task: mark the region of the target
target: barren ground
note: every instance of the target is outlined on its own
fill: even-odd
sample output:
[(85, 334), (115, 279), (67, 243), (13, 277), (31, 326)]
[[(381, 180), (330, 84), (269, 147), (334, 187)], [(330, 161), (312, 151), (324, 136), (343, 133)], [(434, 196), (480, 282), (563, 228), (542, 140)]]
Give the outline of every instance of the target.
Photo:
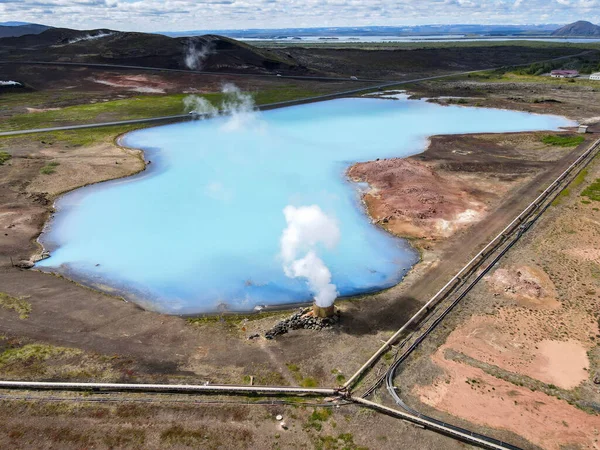
[[(322, 332), (298, 331), (272, 341), (246, 338), (269, 328), (286, 313), (241, 318), (213, 317), (191, 323), (183, 318), (157, 315), (57, 276), (12, 267), (10, 262), (30, 258), (38, 249), (33, 239), (39, 234), (56, 195), (79, 185), (133, 173), (143, 167), (139, 153), (116, 147), (109, 132), (92, 146), (42, 138), (0, 139), (0, 151), (8, 151), (13, 158), (0, 167), (0, 290), (15, 300), (0, 306), (0, 375), (6, 379), (79, 380), (244, 383), (253, 375), (255, 384), (334, 385), (343, 382), (370, 354), (475, 253), (573, 160), (578, 149), (540, 146), (537, 133), (433, 137), (429, 150), (410, 159), (372, 162), (352, 169), (380, 189), (367, 202), (373, 216), (393, 232), (418, 238), (414, 244), (422, 250), (423, 260), (401, 285), (378, 294), (339, 303), (343, 318), (339, 328)], [(500, 418), (487, 420), (485, 413), (493, 410), (480, 398), (473, 397), (473, 405), (481, 404), (476, 417), (452, 399), (479, 391), (463, 379), (488, 376), (471, 359), (528, 377), (526, 383), (539, 383), (527, 403), (533, 409), (545, 401), (544, 414), (568, 423), (557, 437), (568, 443), (590, 444), (597, 418), (547, 394), (553, 393), (574, 402), (598, 395), (589, 378), (597, 366), (597, 348), (592, 341), (597, 311), (597, 257), (597, 208), (571, 199), (552, 210), (555, 220), (571, 221), (542, 234), (540, 248), (512, 252), (502, 271), (480, 286), (483, 309), (468, 310), (455, 324), (456, 333), (439, 353), (436, 347), (409, 368), (412, 374), (403, 381), (403, 392), (411, 392), (411, 398), (462, 419), (513, 440), (518, 433), (537, 446), (551, 446), (539, 427), (523, 428), (523, 421), (498, 422), (502, 417), (525, 413), (513, 400)], [(46, 403), (25, 401), (21, 416), (37, 434), (14, 430), (12, 417), (4, 420), (2, 439), (9, 443), (16, 439), (35, 449), (39, 434), (52, 437), (51, 429), (64, 420), (65, 428), (89, 433), (89, 441), (102, 448), (101, 436), (122, 431), (123, 419), (114, 412), (98, 413), (100, 418), (74, 422), (56, 411), (38, 412)], [(360, 416), (355, 425), (353, 416), (346, 421), (358, 429), (354, 443), (379, 448), (379, 435), (420, 448), (453, 448), (454, 442), (381, 417)], [(566, 114), (573, 118), (600, 116), (600, 96), (596, 91), (584, 90), (588, 102), (581, 104), (581, 87), (568, 85), (555, 94), (562, 103), (532, 104), (506, 99), (509, 90), (484, 92), (486, 105)], [(148, 430), (144, 447), (161, 447), (161, 431), (180, 421), (178, 414), (167, 412), (154, 428)], [(262, 448), (264, 419), (257, 413), (240, 428), (252, 430), (238, 441)], [(480, 344), (471, 345), (471, 334), (493, 311), (492, 319), (507, 317), (486, 327), (495, 331), (499, 344), (489, 345), (483, 332)], [(505, 400), (513, 390), (524, 395), (532, 390), (497, 377), (488, 380)], [(280, 444), (284, 447), (316, 445), (311, 436), (298, 433), (295, 440)], [(415, 195), (398, 204), (397, 189), (404, 189), (404, 179), (415, 185)], [(193, 407), (185, 407), (195, 430), (206, 418)], [(427, 377), (439, 385), (462, 386), (445, 394), (426, 384)], [(226, 434), (233, 430), (227, 417), (210, 433)], [(514, 336), (518, 336), (518, 353), (499, 351), (512, 345)], [(60, 162), (49, 175), (39, 171), (50, 162)], [(91, 82), (108, 91), (132, 89)], [(73, 444), (55, 441), (55, 445), (80, 447), (76, 438)], [(92, 431), (103, 422), (107, 433)], [(446, 95), (456, 94), (453, 84), (449, 84)], [(448, 359), (448, 349), (457, 352), (454, 359)], [(411, 209), (426, 208), (416, 217)], [(578, 214), (563, 214), (567, 206)], [(477, 215), (460, 215), (471, 208)], [(484, 301), (499, 303), (497, 309)], [(542, 420), (532, 412), (530, 419)], [(569, 370), (555, 370), (568, 364)], [(171, 446), (185, 446), (176, 440)], [(571, 283), (576, 275), (581, 283)]]
[(463, 302), (457, 311), (431, 337), (404, 369), (397, 379), (405, 399), (414, 407), (444, 420), (475, 424), (488, 432), (492, 429), (509, 431), (526, 438), (532, 446), (551, 449), (568, 448), (599, 449), (600, 421), (599, 355), (600, 261), (597, 250), (600, 234), (600, 203), (580, 195), (583, 189), (600, 177), (600, 162), (597, 157), (593, 164), (564, 192), (540, 221)]

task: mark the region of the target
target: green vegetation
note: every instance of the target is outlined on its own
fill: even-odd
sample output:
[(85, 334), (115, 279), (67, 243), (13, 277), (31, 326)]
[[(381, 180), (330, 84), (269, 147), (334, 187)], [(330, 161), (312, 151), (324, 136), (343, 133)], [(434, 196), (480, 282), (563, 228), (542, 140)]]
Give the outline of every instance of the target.
[(592, 53), (587, 55), (583, 55), (572, 59), (547, 62), (539, 63), (535, 63), (528, 67), (516, 70), (514, 73), (521, 75), (533, 75), (538, 76), (558, 69), (571, 70), (577, 70), (581, 73), (585, 74), (589, 74), (600, 70), (600, 64), (596, 53)]
[[(186, 112), (183, 100), (190, 94), (170, 94), (168, 95), (142, 95), (124, 99), (115, 100), (66, 106), (56, 110), (20, 114), (16, 114), (2, 122), (0, 131), (9, 131), (90, 123), (136, 119), (183, 114)], [(286, 84), (271, 89), (251, 92), (257, 105), (300, 99), (318, 95), (318, 92), (305, 89), (292, 84)], [(214, 93), (202, 94), (201, 96), (216, 106), (220, 106), (224, 98), (224, 93)], [(94, 134), (96, 130), (91, 129), (83, 131)], [(24, 94), (14, 94), (20, 96)]]
[(545, 135), (541, 140), (544, 144), (563, 147), (574, 147), (579, 145), (584, 142), (585, 138), (582, 136), (560, 135)]
[(40, 169), (40, 173), (42, 174), (49, 175), (55, 173), (55, 168), (60, 165), (60, 163), (55, 161), (53, 161), (48, 163)]
[(0, 291), (0, 306), (6, 309), (13, 310), (19, 314), (19, 318), (23, 320), (28, 318), (31, 311), (31, 304), (26, 301), (24, 297), (14, 297)]
[(363, 447), (357, 446), (354, 442), (354, 436), (350, 433), (341, 433), (337, 437), (331, 436), (319, 436), (319, 440), (314, 447), (318, 450), (367, 450), (367, 447)]
[(321, 431), (322, 427), (322, 423), (328, 420), (332, 414), (332, 410), (325, 408), (316, 408), (309, 417), (307, 422), (303, 427), (307, 429), (312, 428), (317, 431)]
[(588, 169), (583, 169), (573, 180), (568, 186), (563, 189), (557, 197), (552, 203), (553, 206), (556, 206), (560, 204), (564, 198), (570, 197), (571, 189), (580, 186), (584, 182), (586, 177), (588, 173)]
[(591, 184), (582, 191), (581, 196), (586, 197), (591, 201), (600, 201), (600, 178), (598, 178)]
[(303, 377), (300, 372), (300, 368), (295, 364), (291, 363), (287, 363), (286, 365), (288, 369), (292, 374), (300, 386), (307, 388), (315, 387), (319, 386), (317, 380), (312, 377)]
[(291, 363), (287, 363), (289, 364), (286, 364), (287, 368), (292, 372), (296, 373), (299, 372), (299, 367), (295, 364)]
[(11, 155), (7, 152), (4, 151), (0, 152), (0, 165), (2, 165), (10, 159), (11, 159)]
[(319, 386), (317, 380), (312, 377), (307, 377), (300, 380), (300, 386), (306, 388), (310, 388)]
[(35, 361), (43, 361), (55, 356), (61, 356), (76, 355), (81, 353), (79, 350), (42, 344), (28, 344), (18, 348), (6, 349), (0, 356), (0, 366), (13, 363)]

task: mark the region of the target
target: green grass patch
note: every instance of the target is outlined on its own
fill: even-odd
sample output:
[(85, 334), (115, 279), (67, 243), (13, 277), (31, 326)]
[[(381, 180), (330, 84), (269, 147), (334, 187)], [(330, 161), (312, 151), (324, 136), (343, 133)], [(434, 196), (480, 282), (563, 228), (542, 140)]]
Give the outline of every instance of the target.
[(579, 145), (584, 142), (585, 138), (582, 136), (560, 135), (545, 135), (541, 140), (543, 144), (564, 147), (574, 147)]
[(6, 162), (11, 159), (11, 156), (8, 152), (2, 151), (0, 153), (0, 165), (2, 165)]
[(55, 161), (48, 163), (40, 169), (40, 173), (45, 175), (49, 175), (55, 173), (55, 171), (56, 167), (60, 165), (60, 163)]
[[(140, 119), (189, 113), (184, 104), (184, 99), (191, 96), (187, 94), (170, 94), (168, 95), (142, 95), (125, 99), (97, 102), (63, 107), (59, 110), (17, 114), (3, 121), (0, 127), (0, 131), (10, 131), (41, 128), (114, 121)], [(300, 99), (318, 95), (316, 91), (309, 90), (290, 84), (251, 93), (257, 105)], [(225, 97), (223, 93), (209, 93), (199, 95), (214, 105), (220, 107)], [(90, 133), (95, 133), (90, 129)]]
[(582, 191), (581, 196), (586, 197), (591, 201), (600, 201), (600, 178), (598, 178), (591, 184)]
[(307, 377), (300, 380), (300, 386), (306, 388), (311, 388), (319, 386), (317, 380), (312, 377)]
[(312, 428), (320, 432), (322, 428), (322, 423), (328, 420), (332, 414), (332, 410), (325, 408), (316, 408), (309, 417), (307, 422), (304, 426), (304, 428)]
[(23, 320), (28, 318), (31, 311), (31, 304), (26, 301), (24, 297), (14, 297), (0, 291), (0, 306), (6, 309), (13, 310), (19, 314), (19, 318)]
[(76, 355), (82, 353), (78, 350), (42, 344), (28, 344), (19, 348), (15, 348), (6, 350), (0, 355), (0, 366), (13, 363), (24, 362), (34, 360), (43, 361), (56, 356), (63, 356)]
[(291, 363), (287, 363), (289, 364), (286, 364), (287, 368), (292, 372), (296, 373), (299, 372), (299, 367), (295, 364)]

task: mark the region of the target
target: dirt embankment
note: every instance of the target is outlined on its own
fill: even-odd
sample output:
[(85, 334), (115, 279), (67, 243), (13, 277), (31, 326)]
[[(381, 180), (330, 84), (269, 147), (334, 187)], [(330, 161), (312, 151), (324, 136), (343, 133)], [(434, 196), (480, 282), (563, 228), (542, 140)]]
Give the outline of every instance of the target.
[(363, 197), (368, 211), (374, 222), (396, 235), (417, 239), (416, 246), (427, 247), (433, 242), (443, 240), (479, 221), (491, 210), (498, 206), (504, 198), (544, 168), (547, 163), (564, 156), (565, 150), (541, 144), (542, 133), (519, 133), (503, 135), (438, 136), (432, 138), (428, 149), (422, 154), (407, 158), (380, 160), (356, 164), (350, 168), (348, 174), (355, 181), (367, 182), (371, 188)]

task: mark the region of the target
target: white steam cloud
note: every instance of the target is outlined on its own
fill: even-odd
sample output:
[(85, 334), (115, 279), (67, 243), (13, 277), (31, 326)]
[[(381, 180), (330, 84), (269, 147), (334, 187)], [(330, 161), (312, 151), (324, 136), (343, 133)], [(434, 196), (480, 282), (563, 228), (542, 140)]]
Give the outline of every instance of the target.
[(221, 108), (224, 113), (230, 115), (230, 118), (223, 127), (224, 131), (233, 131), (255, 125), (260, 125), (260, 119), (255, 107), (255, 103), (251, 94), (242, 92), (238, 87), (233, 84), (229, 83), (223, 86), (222, 91), (225, 95)]
[(69, 40), (67, 44), (71, 44), (83, 41), (95, 40), (114, 35), (115, 33), (110, 32), (108, 33), (101, 32), (95, 35), (86, 34), (86, 35)]
[(319, 244), (331, 249), (338, 243), (340, 236), (339, 229), (335, 220), (327, 215), (316, 205), (299, 207), (287, 206), (283, 211), (287, 224), (281, 238), (281, 255), (283, 262), (283, 268), (286, 275), (291, 278), (306, 278), (317, 305), (324, 308), (332, 305), (338, 296), (337, 287), (331, 283), (331, 272), (325, 264), (318, 256), (316, 251)]
[(202, 116), (214, 117), (220, 114), (229, 116), (229, 120), (220, 128), (225, 131), (233, 131), (250, 127), (263, 128), (265, 124), (261, 119), (256, 107), (254, 100), (251, 94), (242, 92), (238, 87), (231, 83), (223, 84), (222, 90), (224, 97), (220, 107), (215, 106), (203, 97), (192, 95), (184, 98), (184, 108), (186, 113), (192, 113)]
[(212, 54), (216, 53), (214, 44), (211, 42), (199, 45), (201, 46), (197, 48), (197, 42), (192, 39), (190, 39), (186, 48), (186, 51), (184, 59), (185, 65), (191, 70), (195, 70), (199, 71), (203, 69), (205, 63), (207, 58)]
[(10, 80), (11, 81), (0, 81), (0, 86), (22, 86), (22, 84), (18, 82)]
[(184, 98), (184, 108), (186, 113), (192, 112), (199, 115), (207, 115), (212, 117), (218, 115), (219, 109), (211, 104), (209, 101), (204, 98), (195, 95), (191, 95)]

